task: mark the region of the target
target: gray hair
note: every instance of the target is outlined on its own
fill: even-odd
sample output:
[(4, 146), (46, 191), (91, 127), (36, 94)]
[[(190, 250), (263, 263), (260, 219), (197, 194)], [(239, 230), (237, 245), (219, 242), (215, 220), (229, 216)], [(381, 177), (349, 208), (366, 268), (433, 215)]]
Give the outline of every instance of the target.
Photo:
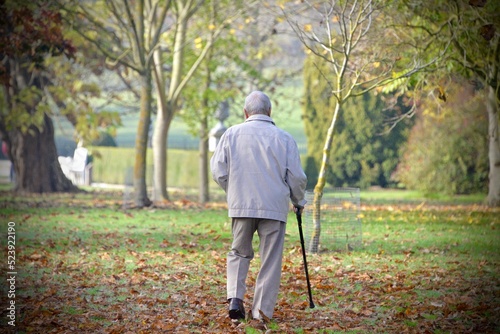
[(269, 115), (271, 110), (271, 102), (268, 96), (264, 93), (260, 91), (253, 91), (247, 96), (245, 100), (245, 104), (244, 108), (248, 114), (248, 115), (261, 114)]

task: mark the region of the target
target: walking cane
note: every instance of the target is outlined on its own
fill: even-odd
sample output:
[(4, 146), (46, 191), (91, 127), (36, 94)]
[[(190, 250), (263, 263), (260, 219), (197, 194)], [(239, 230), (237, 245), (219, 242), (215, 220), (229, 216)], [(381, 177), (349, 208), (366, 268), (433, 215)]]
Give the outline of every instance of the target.
[(301, 245), (303, 257), (305, 272), (309, 296), (310, 308), (314, 308), (315, 306), (313, 302), (311, 288), (308, 272), (307, 262), (306, 257), (306, 253), (304, 243), (304, 239), (303, 235), (302, 226), (301, 209), (297, 207), (296, 208), (296, 213), (297, 219), (300, 238)]

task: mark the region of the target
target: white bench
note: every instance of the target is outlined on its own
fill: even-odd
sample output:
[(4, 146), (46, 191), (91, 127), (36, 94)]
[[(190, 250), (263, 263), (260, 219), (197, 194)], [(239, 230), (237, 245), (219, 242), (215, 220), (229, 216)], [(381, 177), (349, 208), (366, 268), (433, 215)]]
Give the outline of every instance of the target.
[(90, 185), (91, 181), (91, 173), (92, 165), (91, 163), (87, 164), (88, 158), (88, 149), (83, 147), (79, 147), (75, 149), (73, 157), (69, 157), (59, 156), (58, 160), (61, 166), (63, 172), (67, 178), (71, 180), (73, 184), (78, 185)]

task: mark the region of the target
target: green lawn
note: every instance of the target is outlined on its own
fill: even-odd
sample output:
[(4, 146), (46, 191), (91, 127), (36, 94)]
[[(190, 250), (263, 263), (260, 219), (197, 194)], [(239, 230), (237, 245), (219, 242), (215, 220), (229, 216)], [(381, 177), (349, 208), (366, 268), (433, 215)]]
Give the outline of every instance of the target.
[(361, 202), (371, 204), (400, 204), (409, 203), (425, 205), (426, 203), (435, 204), (441, 204), (445, 205), (450, 203), (455, 205), (464, 204), (480, 204), (484, 202), (486, 198), (486, 194), (451, 195), (437, 194), (424, 194), (418, 191), (387, 189), (382, 189), (378, 190), (362, 190), (360, 194)]
[[(75, 195), (28, 195), (17, 197), (5, 191), (0, 194), (1, 244), (6, 251), (8, 222), (15, 222), (16, 250), (16, 329), (18, 333), (124, 333), (128, 331), (134, 333), (264, 333), (267, 329), (271, 333), (442, 333), (498, 333), (500, 323), (498, 315), (500, 304), (500, 212), (468, 201), (459, 205), (449, 200), (419, 202), (417, 194), (384, 192), (362, 195), (362, 246), (349, 252), (327, 252), (307, 255), (315, 308), (309, 309), (296, 221), (290, 213), (285, 248), (281, 291), (273, 321), (265, 325), (251, 321), (236, 324), (227, 319), (225, 299), (225, 256), (231, 243), (230, 224), (223, 202), (201, 206), (191, 201), (190, 195), (174, 194), (175, 201), (147, 209), (125, 209), (121, 192), (96, 191)], [(248, 280), (249, 289), (246, 301), (248, 310), (259, 260), (256, 256)], [(3, 284), (1, 325), (6, 326), (8, 292)], [(1, 280), (8, 272), (4, 265)]]

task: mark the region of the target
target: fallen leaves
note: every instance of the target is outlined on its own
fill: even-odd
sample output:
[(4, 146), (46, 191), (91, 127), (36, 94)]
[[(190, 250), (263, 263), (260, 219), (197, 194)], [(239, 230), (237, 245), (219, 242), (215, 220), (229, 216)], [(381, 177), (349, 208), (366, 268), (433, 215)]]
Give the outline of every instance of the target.
[[(367, 221), (365, 249), (344, 253), (308, 254), (308, 260), (315, 310), (309, 307), (300, 246), (294, 234), (288, 234), (284, 253), (282, 282), (274, 319), (261, 322), (253, 320), (235, 323), (228, 318), (225, 287), (226, 257), (230, 241), (224, 205), (214, 203), (218, 223), (205, 224), (207, 207), (186, 200), (161, 204), (150, 210), (115, 210), (119, 205), (111, 199), (87, 200), (72, 197), (70, 208), (58, 211), (53, 208), (64, 201), (62, 197), (51, 201), (39, 201), (36, 210), (26, 204), (14, 218), (25, 232), (19, 235), (20, 288), (16, 296), (19, 307), (18, 330), (33, 333), (237, 333), (251, 332), (272, 333), (361, 332), (413, 333), (466, 332), (493, 333), (499, 328), (500, 290), (499, 259), (486, 256), (480, 259), (472, 258), (465, 247), (477, 247), (477, 241), (489, 237), (498, 241), (497, 216), (482, 206), (452, 207), (436, 207), (428, 203), (418, 206), (364, 207), (363, 219)], [(409, 220), (419, 236), (442, 234), (442, 238), (451, 235), (445, 244), (432, 244), (411, 238), (396, 226)], [(245, 301), (246, 309), (250, 308), (259, 260), (257, 255), (247, 281), (248, 291)], [(491, 254), (498, 254), (498, 243), (488, 246)], [(439, 209), (445, 212), (448, 220), (443, 224)], [(468, 236), (459, 241), (453, 238), (462, 232)], [(179, 216), (168, 215), (172, 211), (180, 212)], [(89, 225), (90, 220), (99, 225)]]
[[(250, 327), (265, 333), (294, 333), (298, 327), (305, 332), (315, 332), (319, 330), (371, 332), (375, 331), (432, 332), (436, 330), (466, 332), (473, 323), (475, 329), (484, 333), (493, 332), (494, 319), (484, 317), (498, 307), (498, 282), (472, 281), (459, 277), (453, 272), (441, 271), (442, 281), (438, 287), (430, 280), (435, 274), (434, 268), (422, 269), (410, 275), (404, 272), (383, 273), (373, 272), (368, 273), (357, 267), (346, 268), (341, 266), (336, 270), (315, 271), (312, 277), (313, 292), (317, 308), (310, 310), (306, 298), (305, 281), (301, 274), (300, 260), (288, 257), (284, 260), (287, 264), (280, 296), (273, 321), (267, 320), (268, 325), (253, 321), (235, 324), (226, 317), (225, 284), (223, 275), (217, 275), (186, 258), (188, 264), (166, 255), (169, 265), (146, 265), (146, 255), (135, 251), (136, 263), (143, 264), (130, 272), (112, 274), (108, 281), (101, 276), (82, 271), (75, 275), (73, 266), (57, 263), (58, 271), (70, 276), (67, 280), (55, 279), (54, 275), (44, 275), (38, 280), (36, 289), (31, 291), (46, 292), (21, 296), (22, 303), (20, 327), (29, 332), (53, 332), (68, 333), (72, 331), (102, 333), (150, 333), (159, 332), (190, 333), (239, 333)], [(37, 254), (27, 257), (31, 263), (36, 263), (44, 257)], [(210, 264), (218, 267), (218, 273), (225, 271), (223, 260)], [(99, 261), (114, 261), (117, 257), (99, 257)], [(250, 285), (247, 303), (251, 300), (252, 285)], [(319, 262), (320, 258), (312, 258), (312, 263)], [(177, 268), (173, 273), (172, 266)]]

